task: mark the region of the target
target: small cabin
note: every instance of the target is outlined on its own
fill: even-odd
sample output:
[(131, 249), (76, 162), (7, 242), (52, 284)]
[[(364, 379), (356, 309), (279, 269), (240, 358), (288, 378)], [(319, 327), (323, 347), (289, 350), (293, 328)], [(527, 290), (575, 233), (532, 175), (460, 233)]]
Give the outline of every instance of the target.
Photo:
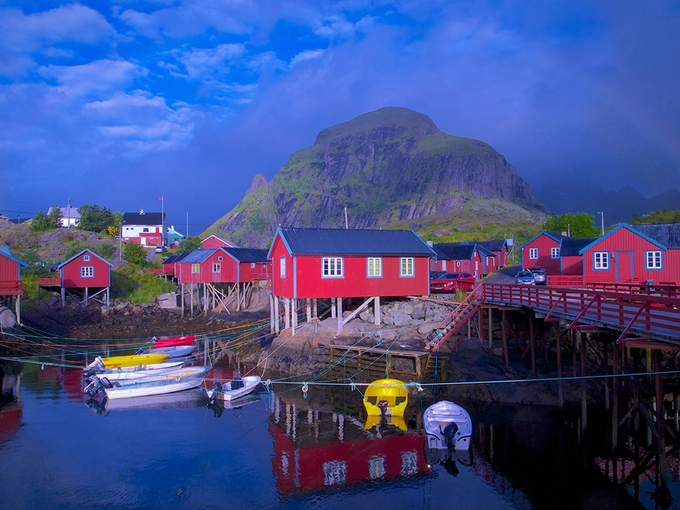
[(560, 253), (561, 242), (566, 236), (543, 231), (528, 241), (521, 247), (522, 255), (522, 267), (529, 268), (537, 266), (544, 268), (548, 274), (560, 274), (561, 270)]
[(201, 241), (201, 247), (204, 249), (212, 249), (224, 247), (229, 248), (236, 247), (236, 245), (219, 237), (215, 235), (211, 235)]
[(56, 266), (57, 276), (49, 278), (40, 278), (38, 282), (40, 287), (45, 289), (59, 291), (61, 295), (62, 306), (65, 306), (66, 297), (70, 297), (80, 304), (87, 305), (91, 299), (101, 302), (108, 305), (110, 300), (111, 272), (113, 265), (89, 249), (86, 249)]
[(21, 308), (21, 298), (23, 295), (23, 291), (21, 275), (21, 267), (27, 267), (26, 263), (14, 257), (8, 245), (0, 245), (0, 304), (6, 306), (11, 309), (14, 308), (17, 323), (21, 322), (20, 312)]
[[(285, 327), (295, 329), (298, 316), (296, 312), (301, 300), (307, 300), (307, 321), (317, 317), (317, 304), (319, 300), (330, 300), (332, 317), (338, 318), (338, 329), (373, 301), (376, 324), (380, 324), (380, 297), (403, 297), (429, 294), (429, 264), (435, 253), (417, 234), (409, 230), (336, 229), (304, 228), (279, 228), (274, 237), (268, 256), (272, 263), (273, 330), (278, 332), (279, 322), (279, 306), (283, 303)], [(363, 304), (343, 320), (342, 303), (345, 298), (365, 298)]]

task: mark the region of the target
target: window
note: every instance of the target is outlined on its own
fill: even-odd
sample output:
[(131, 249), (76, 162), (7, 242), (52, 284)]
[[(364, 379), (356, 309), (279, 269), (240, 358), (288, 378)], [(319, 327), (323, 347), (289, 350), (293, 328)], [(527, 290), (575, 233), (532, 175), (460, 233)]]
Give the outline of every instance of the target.
[(400, 259), (400, 277), (414, 277), (414, 259), (411, 257), (404, 257)]
[(594, 269), (599, 270), (609, 270), (609, 252), (594, 252), (593, 257), (594, 255)]
[(282, 278), (286, 278), (286, 261), (285, 257), (281, 257), (280, 260), (280, 277)]
[(85, 254), (83, 257), (83, 261), (85, 262), (89, 262), (90, 260), (90, 256), (89, 254)]
[(80, 269), (80, 276), (83, 278), (93, 278), (94, 276), (94, 267), (92, 266), (82, 266)]
[(200, 264), (192, 264), (191, 268), (191, 272), (192, 274), (196, 274), (200, 273)]
[(149, 232), (149, 228), (148, 227), (144, 227), (142, 230), (142, 232), (148, 233)]
[(218, 262), (222, 262), (223, 260), (223, 256), (218, 256), (217, 258)]
[(250, 264), (250, 268), (253, 269), (255, 269), (256, 265), (256, 263), (252, 262)]
[(322, 260), (322, 277), (343, 277), (343, 259), (339, 257), (323, 257)]
[(552, 247), (551, 250), (551, 258), (554, 259), (558, 259), (560, 255), (560, 248), (558, 247)]
[(646, 251), (646, 269), (662, 269), (661, 255), (661, 251)]
[(382, 273), (381, 258), (369, 257), (367, 260), (367, 277), (381, 277)]
[(221, 263), (213, 263), (212, 266), (212, 272), (215, 273), (220, 273), (221, 271)]
[(529, 251), (529, 259), (534, 260), (538, 259), (538, 248), (530, 248)]

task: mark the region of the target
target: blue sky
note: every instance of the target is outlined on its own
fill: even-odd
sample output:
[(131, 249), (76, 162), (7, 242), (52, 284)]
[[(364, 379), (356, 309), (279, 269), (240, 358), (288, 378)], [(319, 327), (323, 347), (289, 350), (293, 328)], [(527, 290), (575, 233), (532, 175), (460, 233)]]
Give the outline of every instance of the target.
[(0, 213), (10, 217), (30, 216), (55, 204), (97, 204), (121, 212), (160, 211), (159, 196), (172, 224), (194, 236), (237, 204), (258, 172), (270, 180), (293, 152), (313, 144), (319, 130), (385, 106), (402, 106), (426, 114), (446, 133), (483, 140), (502, 153), (537, 194), (548, 186), (575, 180), (615, 190), (630, 184), (648, 196), (680, 186), (680, 3), (668, 0), (650, 2), (570, 0), (560, 1), (314, 1), (182, 0), (92, 2), (26, 1), (0, 0)]

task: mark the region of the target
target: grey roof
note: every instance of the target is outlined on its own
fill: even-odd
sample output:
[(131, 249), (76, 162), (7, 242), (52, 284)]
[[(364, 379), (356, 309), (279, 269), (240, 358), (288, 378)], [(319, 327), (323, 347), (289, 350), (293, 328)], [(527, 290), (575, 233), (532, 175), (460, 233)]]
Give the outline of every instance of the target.
[(168, 264), (181, 261), (182, 260), (191, 252), (184, 252), (172, 255), (171, 255), (163, 259), (163, 264)]
[(264, 249), (245, 248), (229, 247), (221, 247), (221, 249), (227, 252), (235, 259), (240, 262), (269, 262), (268, 255), (268, 251)]
[(296, 228), (278, 229), (281, 236), (290, 253), (296, 255), (300, 254), (317, 255), (342, 255), (425, 256), (430, 257), (435, 255), (434, 251), (414, 232), (410, 230), (343, 229)]
[(216, 249), (198, 249), (189, 253), (183, 258), (176, 262), (187, 263), (201, 263), (208, 259), (212, 255), (216, 252)]
[(560, 250), (560, 256), (573, 256), (580, 255), (580, 250), (592, 243), (597, 238), (579, 238), (563, 237), (561, 241)]
[(488, 250), (495, 251), (500, 251), (506, 246), (507, 242), (504, 238), (500, 240), (478, 241), (477, 244), (482, 247)]
[(648, 237), (664, 245), (668, 248), (680, 248), (680, 223), (675, 223), (673, 224), (644, 224), (634, 225), (633, 228)]
[(165, 213), (149, 212), (144, 213), (124, 213), (122, 221), (124, 225), (145, 225), (154, 226), (161, 225), (165, 223), (163, 220), (165, 216)]
[(471, 260), (474, 253), (475, 244), (469, 243), (438, 243), (434, 245), (437, 249), (437, 251), (443, 255), (439, 259), (460, 260)]

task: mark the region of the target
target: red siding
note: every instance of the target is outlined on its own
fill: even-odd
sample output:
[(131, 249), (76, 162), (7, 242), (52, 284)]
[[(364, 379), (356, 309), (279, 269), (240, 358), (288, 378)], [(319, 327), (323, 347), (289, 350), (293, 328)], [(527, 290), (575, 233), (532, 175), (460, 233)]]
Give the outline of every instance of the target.
[[(351, 297), (427, 295), (429, 291), (429, 257), (414, 257), (414, 277), (400, 277), (400, 257), (382, 257), (382, 278), (367, 278), (367, 258), (363, 256), (343, 256), (343, 278), (322, 278), (322, 256), (302, 256), (290, 257), (278, 235), (271, 250), (274, 294), (281, 297), (298, 298), (324, 298)], [(280, 278), (280, 260), (283, 256), (286, 261), (286, 278)]]
[(235, 245), (231, 244), (224, 240), (216, 236), (212, 235), (200, 242), (203, 249), (213, 249), (223, 247), (235, 247)]
[(16, 261), (11, 259), (0, 252), (0, 295), (19, 295), (21, 290), (20, 280), (19, 265)]
[(573, 256), (561, 256), (562, 264), (562, 274), (567, 275), (583, 275), (583, 257), (580, 255)]
[[(75, 258), (67, 262), (60, 270), (60, 274), (62, 283), (62, 287), (79, 289), (88, 288), (105, 288), (110, 286), (110, 265), (105, 261), (101, 259), (92, 252), (86, 251)], [(93, 267), (93, 277), (85, 277), (81, 276), (81, 267)], [(89, 256), (89, 260), (85, 259)]]
[[(559, 248), (560, 244), (559, 240), (555, 240), (546, 234), (543, 233), (522, 247), (522, 261), (523, 267), (530, 268), (530, 267), (539, 266), (545, 269), (548, 274), (560, 274), (560, 257), (552, 258), (551, 254), (552, 248)], [(530, 248), (538, 248), (538, 259), (529, 259)]]
[[(680, 282), (680, 250), (676, 249), (663, 250), (643, 237), (627, 228), (621, 228), (610, 233), (584, 252), (583, 257), (585, 283), (643, 283), (648, 280), (656, 284), (663, 282)], [(661, 251), (662, 263), (662, 269), (646, 269), (646, 251)], [(609, 252), (609, 269), (594, 269), (594, 256), (595, 252)]]

